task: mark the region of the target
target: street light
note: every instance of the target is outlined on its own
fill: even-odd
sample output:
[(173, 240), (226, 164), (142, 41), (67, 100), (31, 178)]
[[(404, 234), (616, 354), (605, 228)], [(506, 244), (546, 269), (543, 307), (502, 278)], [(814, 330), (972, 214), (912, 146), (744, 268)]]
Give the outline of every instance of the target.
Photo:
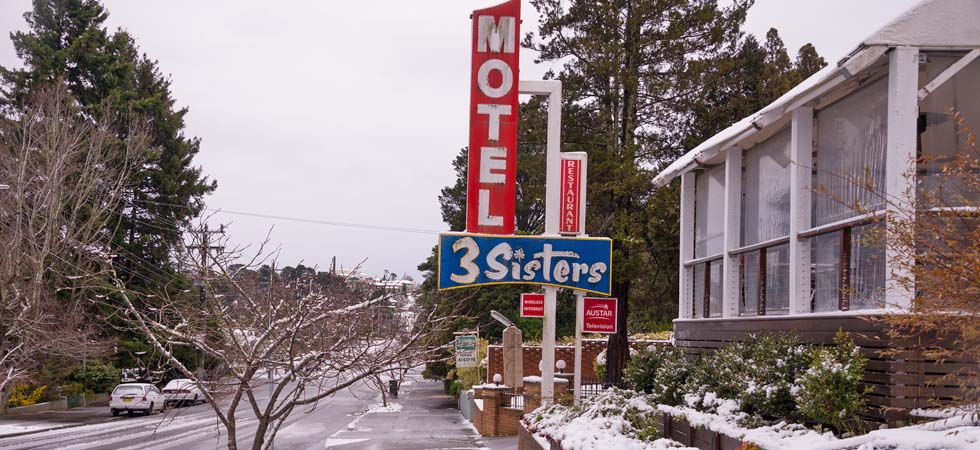
[(490, 314), (493, 318), (506, 327), (512, 327), (516, 325), (507, 318), (507, 317), (500, 313), (495, 310), (490, 310)]
[(5, 190), (7, 190), (11, 187), (8, 185), (4, 184), (0, 184), (0, 191)]

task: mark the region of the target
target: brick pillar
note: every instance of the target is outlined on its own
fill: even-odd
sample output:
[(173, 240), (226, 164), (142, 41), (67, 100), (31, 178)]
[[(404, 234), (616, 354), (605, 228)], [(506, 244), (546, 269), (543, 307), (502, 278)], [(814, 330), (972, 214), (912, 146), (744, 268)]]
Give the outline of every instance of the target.
[(480, 430), (482, 435), (487, 436), (495, 436), (500, 435), (499, 430), (500, 417), (502, 413), (501, 409), (504, 403), (504, 398), (503, 394), (513, 389), (506, 385), (496, 385), (484, 384), (481, 389), (484, 407), (482, 420), (483, 426)]
[(535, 377), (528, 377), (523, 380), (524, 386), (523, 392), (524, 402), (524, 413), (527, 414), (538, 408), (541, 404), (541, 382), (539, 378)]

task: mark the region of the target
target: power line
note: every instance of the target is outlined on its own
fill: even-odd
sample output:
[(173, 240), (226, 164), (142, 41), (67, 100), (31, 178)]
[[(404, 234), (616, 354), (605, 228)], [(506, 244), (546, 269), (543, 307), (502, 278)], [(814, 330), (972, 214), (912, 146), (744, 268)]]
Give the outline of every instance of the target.
[[(326, 220), (277, 215), (206, 207), (204, 209), (211, 212), (252, 217), (306, 223), (352, 228), (401, 232), (432, 235), (436, 235), (442, 232), (437, 230), (381, 225)], [(190, 209), (192, 208), (188, 206), (142, 199), (139, 202)]]

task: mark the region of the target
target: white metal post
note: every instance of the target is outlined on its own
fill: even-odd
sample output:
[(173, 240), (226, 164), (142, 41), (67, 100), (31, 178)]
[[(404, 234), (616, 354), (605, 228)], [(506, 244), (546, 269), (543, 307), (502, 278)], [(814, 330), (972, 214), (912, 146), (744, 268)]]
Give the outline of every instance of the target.
[(695, 199), (695, 173), (687, 172), (681, 175), (680, 230), (679, 234), (680, 244), (679, 265), (680, 269), (679, 282), (679, 318), (692, 318), (693, 298), (692, 286), (693, 280), (693, 270), (683, 264), (694, 257), (694, 221)]
[[(918, 49), (913, 47), (896, 47), (889, 55), (887, 137), (887, 146), (885, 162), (885, 190), (888, 214), (914, 213), (915, 197), (916, 137), (918, 114)], [(914, 290), (914, 273), (910, 270), (912, 261), (902, 261), (902, 255), (887, 243), (896, 242), (891, 230), (887, 230), (885, 270), (886, 278), (885, 301), (888, 306), (903, 308), (910, 308)], [(903, 283), (899, 280), (911, 280), (912, 286)]]
[(811, 227), (811, 203), (813, 127), (813, 108), (802, 106), (792, 111), (791, 140), (790, 201), (790, 238), (789, 242), (790, 264), (789, 290), (790, 294), (789, 314), (810, 313), (811, 256), (809, 239), (799, 239), (799, 233)]
[(742, 149), (736, 147), (727, 149), (725, 163), (724, 233), (723, 238), (724, 245), (723, 260), (723, 284), (722, 317), (737, 317), (739, 313), (739, 256), (730, 256), (727, 252), (738, 248), (741, 244), (741, 189)]
[[(519, 81), (519, 90), (520, 94), (549, 95), (546, 155), (545, 236), (558, 236), (559, 226), (560, 186), (560, 144), (561, 122), (561, 82), (556, 80), (547, 80), (543, 81)], [(554, 396), (555, 340), (557, 289), (553, 287), (544, 287), (544, 314), (542, 336), (542, 374), (541, 397), (542, 404), (551, 403)]]
[(584, 302), (585, 292), (581, 291), (575, 291), (576, 301), (576, 317), (575, 340), (573, 401), (575, 406), (579, 406), (581, 399), (582, 363), (582, 330), (584, 326)]

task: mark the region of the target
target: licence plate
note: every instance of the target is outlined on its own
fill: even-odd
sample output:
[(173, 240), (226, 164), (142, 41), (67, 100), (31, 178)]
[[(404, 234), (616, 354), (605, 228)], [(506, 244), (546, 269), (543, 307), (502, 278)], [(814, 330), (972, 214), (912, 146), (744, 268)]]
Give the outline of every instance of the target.
[(131, 398), (123, 398), (122, 400), (123, 402), (128, 403), (132, 402), (133, 399)]

